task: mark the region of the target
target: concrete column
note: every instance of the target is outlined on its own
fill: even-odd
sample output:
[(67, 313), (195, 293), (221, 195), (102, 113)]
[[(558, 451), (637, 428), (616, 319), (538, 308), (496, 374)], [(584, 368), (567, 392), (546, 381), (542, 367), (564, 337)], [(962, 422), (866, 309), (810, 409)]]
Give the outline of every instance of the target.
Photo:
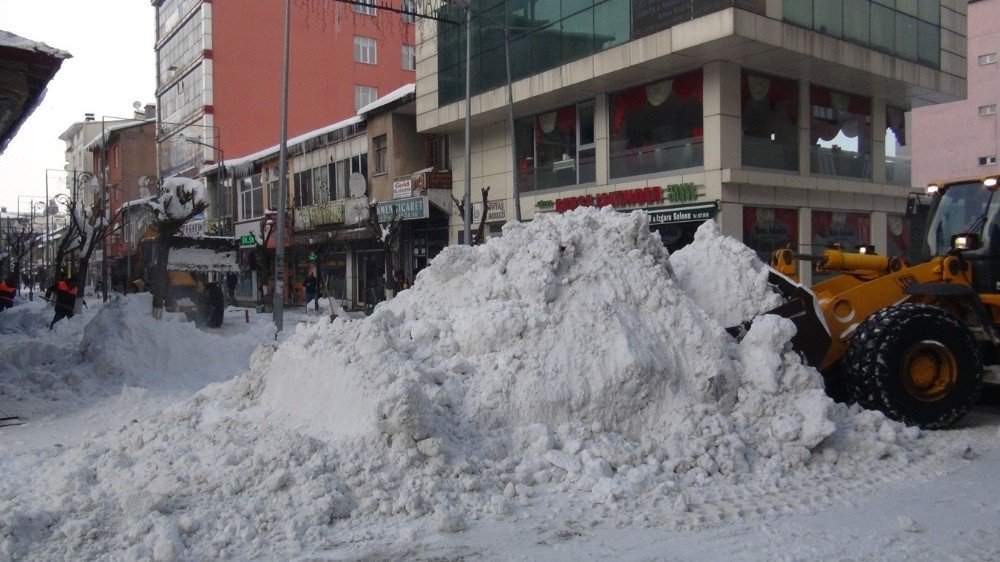
[(881, 255), (888, 255), (887, 236), (887, 213), (879, 211), (871, 212), (871, 242), (875, 247), (877, 253)]
[[(800, 253), (814, 253), (815, 248), (812, 248), (811, 214), (812, 208), (806, 207), (800, 207), (798, 219), (799, 228), (798, 241)], [(800, 281), (803, 285), (808, 286), (812, 284), (812, 266), (811, 262), (799, 261), (799, 273)]]
[[(742, 131), (741, 124), (741, 70), (739, 66), (727, 61), (712, 61), (703, 67), (703, 119), (704, 141), (704, 167), (705, 171), (740, 168)], [(721, 198), (721, 193), (708, 194), (710, 198)]]
[(743, 242), (743, 205), (738, 203), (721, 202), (720, 209), (717, 221), (723, 234), (734, 238)]
[(800, 80), (798, 93), (799, 99), (799, 119), (798, 123), (799, 127), (799, 173), (803, 176), (807, 176), (811, 174), (811, 117), (810, 88), (810, 83), (804, 80)]
[(594, 115), (595, 131), (595, 180), (598, 185), (607, 185), (609, 181), (609, 113), (609, 95), (605, 93), (595, 97)]
[(351, 307), (357, 307), (358, 302), (357, 293), (357, 279), (355, 263), (355, 257), (353, 249), (347, 249), (345, 252), (345, 300), (353, 306)]
[(871, 180), (875, 183), (885, 183), (886, 177), (885, 155), (886, 153), (885, 138), (886, 124), (885, 99), (876, 97), (872, 99), (872, 151), (871, 156), (872, 176)]

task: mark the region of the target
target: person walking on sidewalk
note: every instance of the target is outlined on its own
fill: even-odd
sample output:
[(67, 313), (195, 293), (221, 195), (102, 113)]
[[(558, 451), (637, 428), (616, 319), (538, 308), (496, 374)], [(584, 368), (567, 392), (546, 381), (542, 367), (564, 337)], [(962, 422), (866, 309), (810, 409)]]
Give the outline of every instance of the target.
[(74, 314), (74, 308), (77, 295), (77, 280), (71, 277), (59, 281), (49, 290), (55, 293), (55, 315), (50, 325), (50, 330), (52, 330), (55, 323), (64, 318), (72, 318)]
[[(304, 280), (303, 285), (306, 297), (306, 310), (308, 313), (309, 304), (317, 298), (317, 288), (318, 282), (314, 273), (311, 269)], [(315, 302), (315, 310), (318, 311), (318, 301)]]

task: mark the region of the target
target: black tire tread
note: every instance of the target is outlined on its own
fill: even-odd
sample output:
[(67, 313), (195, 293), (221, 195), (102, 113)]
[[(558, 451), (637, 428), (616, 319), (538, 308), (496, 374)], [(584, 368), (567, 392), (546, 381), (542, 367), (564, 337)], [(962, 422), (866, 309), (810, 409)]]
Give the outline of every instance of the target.
[[(848, 391), (852, 399), (864, 408), (878, 410), (895, 420), (927, 429), (947, 428), (958, 421), (978, 399), (982, 386), (982, 363), (976, 342), (970, 330), (955, 317), (942, 309), (914, 302), (883, 308), (864, 321), (851, 339), (845, 358), (845, 372)], [(907, 337), (906, 333), (912, 326), (924, 323), (935, 326), (955, 340), (950, 351), (967, 369), (959, 368), (960, 385), (964, 388), (942, 399), (953, 402), (950, 408), (933, 419), (926, 419), (926, 412), (914, 411), (913, 406), (893, 397), (898, 391), (898, 373), (889, 373), (886, 364), (890, 346), (901, 338)], [(965, 382), (960, 380), (968, 377), (972, 379)]]

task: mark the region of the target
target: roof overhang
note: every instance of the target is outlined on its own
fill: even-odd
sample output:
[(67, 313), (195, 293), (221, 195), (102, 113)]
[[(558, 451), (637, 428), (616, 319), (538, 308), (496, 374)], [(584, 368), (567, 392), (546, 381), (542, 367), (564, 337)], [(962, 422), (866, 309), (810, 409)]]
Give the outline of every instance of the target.
[(47, 86), (60, 67), (64, 59), (71, 57), (70, 53), (49, 47), (43, 43), (31, 41), (0, 29), (0, 155), (4, 151), (19, 129), (44, 98)]

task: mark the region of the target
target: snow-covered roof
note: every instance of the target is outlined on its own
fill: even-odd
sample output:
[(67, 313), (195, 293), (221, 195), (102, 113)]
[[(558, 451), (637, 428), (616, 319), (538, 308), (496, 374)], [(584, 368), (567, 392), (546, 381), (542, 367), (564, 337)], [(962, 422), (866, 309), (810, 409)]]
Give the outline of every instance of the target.
[(364, 106), (357, 111), (358, 115), (363, 116), (379, 108), (399, 100), (403, 99), (407, 96), (411, 95), (415, 95), (415, 84), (411, 83), (403, 86), (386, 95), (379, 98), (369, 104)]
[[(354, 125), (364, 120), (359, 116), (355, 116), (300, 135), (287, 140), (287, 145), (289, 148), (295, 145), (334, 131)], [(237, 159), (230, 159), (224, 160), (221, 164), (228, 169), (232, 169), (250, 164), (260, 159), (276, 154), (280, 151), (280, 144), (279, 144)], [(218, 168), (218, 164), (212, 164), (201, 168), (198, 172), (202, 175), (212, 172)]]
[(146, 123), (155, 121), (153, 118), (148, 120), (138, 120), (116, 121), (112, 123), (105, 123), (103, 135), (99, 134), (91, 140), (86, 143), (83, 148), (85, 150), (89, 150), (102, 145), (101, 137), (109, 138), (112, 132), (133, 127), (138, 125), (142, 125)]
[(0, 47), (8, 47), (36, 52), (52, 56), (61, 59), (72, 58), (71, 54), (65, 51), (51, 47), (44, 43), (27, 39), (6, 31), (0, 30)]

